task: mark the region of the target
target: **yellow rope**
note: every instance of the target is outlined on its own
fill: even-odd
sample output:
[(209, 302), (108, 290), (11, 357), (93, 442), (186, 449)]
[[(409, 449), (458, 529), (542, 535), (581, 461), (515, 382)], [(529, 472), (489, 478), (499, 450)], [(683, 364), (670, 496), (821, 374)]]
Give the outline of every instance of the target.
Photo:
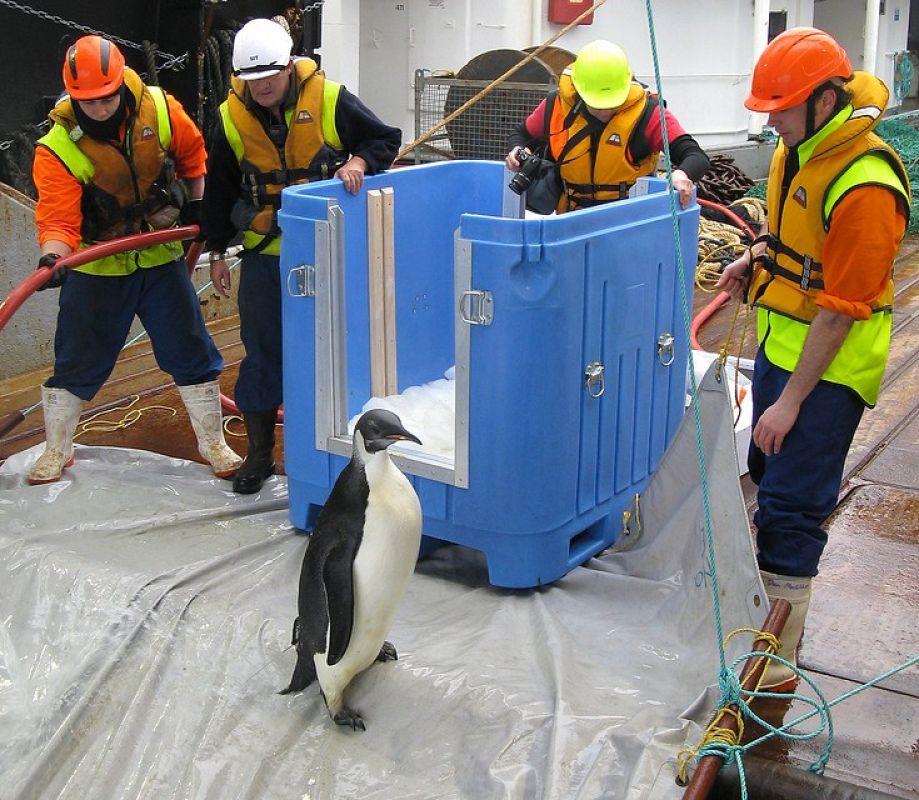
[[(686, 785), (688, 781), (688, 766), (703, 748), (712, 744), (723, 744), (730, 747), (736, 746), (742, 739), (744, 727), (743, 713), (737, 708), (726, 707), (718, 710), (712, 720), (706, 728), (699, 743), (694, 748), (684, 748), (677, 754), (678, 768), (678, 780), (681, 785)], [(726, 715), (735, 718), (737, 728), (736, 732), (721, 726), (720, 722)]]
[[(679, 769), (678, 779), (681, 785), (686, 785), (688, 778), (687, 770), (689, 765), (704, 747), (714, 744), (720, 744), (733, 747), (739, 744), (742, 739), (744, 730), (744, 715), (740, 707), (725, 706), (716, 710), (697, 745), (691, 748), (684, 748), (679, 751), (677, 758)], [(743, 627), (735, 629), (726, 635), (723, 642), (724, 648), (736, 634), (747, 633), (753, 635), (753, 645), (763, 640), (768, 644), (763, 653), (775, 653), (781, 648), (781, 642), (774, 634), (759, 629)], [(723, 727), (721, 723), (725, 716), (733, 717), (736, 723), (737, 731)], [(759, 691), (766, 670), (762, 669), (754, 691)], [(742, 704), (746, 706), (746, 700), (741, 700)]]
[(755, 644), (760, 641), (764, 641), (776, 652), (781, 646), (780, 640), (773, 634), (769, 632), (753, 628), (738, 628), (728, 634), (724, 640), (725, 647), (733, 636), (740, 633), (748, 633), (754, 636), (753, 644)]
[[(127, 404), (98, 412), (90, 416), (80, 424), (73, 438), (75, 439), (84, 434), (95, 432), (112, 432), (130, 427), (138, 421), (144, 413), (155, 410), (162, 410), (170, 412), (173, 417), (178, 413), (175, 408), (163, 405), (152, 405), (139, 408), (133, 408), (140, 399), (140, 395), (133, 395)], [(106, 415), (117, 411), (126, 412), (121, 419), (115, 420), (100, 419)]]
[[(726, 260), (732, 261), (748, 248), (746, 244), (735, 226), (725, 223), (721, 223), (701, 218), (700, 223), (697, 250), (698, 264), (695, 273), (695, 282), (699, 289), (707, 293), (712, 293), (716, 290), (714, 285), (720, 277)], [(723, 253), (727, 253), (728, 259), (724, 258)]]
[[(722, 261), (716, 257), (723, 252), (730, 251), (731, 261), (748, 248), (741, 242), (727, 242), (725, 243), (717, 243), (700, 258), (695, 274), (695, 282), (697, 287), (704, 292), (711, 293), (718, 291), (715, 286), (723, 271)], [(700, 237), (700, 251), (702, 250), (703, 242)]]
[[(730, 325), (724, 342), (719, 351), (718, 361), (720, 365), (726, 365), (729, 357), (733, 352), (735, 361), (732, 396), (736, 407), (734, 422), (735, 427), (739, 419), (741, 411), (741, 404), (745, 396), (741, 391), (739, 383), (740, 360), (752, 316), (750, 307), (738, 299), (735, 303)], [(737, 326), (737, 321), (742, 308), (745, 312), (739, 340), (735, 350), (733, 342)]]
[(226, 435), (237, 437), (244, 437), (246, 434), (244, 426), (240, 431), (231, 430), (231, 423), (243, 422), (242, 416), (235, 414), (224, 416), (223, 424), (223, 428)]

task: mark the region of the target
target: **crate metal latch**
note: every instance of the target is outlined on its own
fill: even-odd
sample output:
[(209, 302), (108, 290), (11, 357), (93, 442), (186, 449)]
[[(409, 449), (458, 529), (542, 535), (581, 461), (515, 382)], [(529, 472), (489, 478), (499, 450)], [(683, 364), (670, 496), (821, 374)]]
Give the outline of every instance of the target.
[(316, 275), (314, 266), (304, 264), (292, 268), (288, 274), (287, 279), (287, 290), (289, 295), (295, 297), (313, 297), (316, 293)]
[(469, 290), (463, 292), (460, 299), (459, 312), (462, 319), (466, 324), (487, 326), (492, 323), (494, 315), (493, 297), (491, 292), (486, 290)]
[(663, 333), (658, 337), (657, 346), (657, 355), (658, 359), (663, 366), (667, 367), (671, 365), (675, 359), (674, 346), (674, 336), (669, 333)]
[(605, 391), (605, 385), (604, 366), (602, 362), (598, 361), (592, 361), (585, 367), (585, 388), (589, 396), (596, 399), (602, 396)]

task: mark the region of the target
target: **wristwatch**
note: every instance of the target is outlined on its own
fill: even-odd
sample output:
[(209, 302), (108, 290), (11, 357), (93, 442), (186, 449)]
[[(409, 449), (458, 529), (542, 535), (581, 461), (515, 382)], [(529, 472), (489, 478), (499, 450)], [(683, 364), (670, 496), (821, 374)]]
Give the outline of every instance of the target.
[(209, 264), (213, 264), (217, 262), (226, 260), (227, 256), (226, 251), (210, 251), (209, 256)]

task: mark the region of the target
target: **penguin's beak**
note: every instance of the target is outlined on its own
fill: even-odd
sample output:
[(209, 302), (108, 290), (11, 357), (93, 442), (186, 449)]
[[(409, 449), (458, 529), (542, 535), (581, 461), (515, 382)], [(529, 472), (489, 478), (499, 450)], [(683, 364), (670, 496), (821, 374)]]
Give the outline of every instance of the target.
[(395, 432), (388, 435), (384, 438), (392, 442), (399, 441), (411, 441), (423, 446), (423, 444), (420, 439), (407, 431), (403, 431), (401, 432)]

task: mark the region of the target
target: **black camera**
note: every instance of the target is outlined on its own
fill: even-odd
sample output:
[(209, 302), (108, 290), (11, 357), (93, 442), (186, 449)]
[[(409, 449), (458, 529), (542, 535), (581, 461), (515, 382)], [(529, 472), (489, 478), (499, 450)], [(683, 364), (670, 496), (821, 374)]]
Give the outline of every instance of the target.
[(538, 178), (544, 160), (533, 154), (527, 154), (523, 148), (518, 148), (516, 152), (516, 157), (520, 164), (520, 168), (518, 172), (514, 174), (509, 184), (509, 188), (519, 195), (524, 194), (530, 187), (534, 179)]

